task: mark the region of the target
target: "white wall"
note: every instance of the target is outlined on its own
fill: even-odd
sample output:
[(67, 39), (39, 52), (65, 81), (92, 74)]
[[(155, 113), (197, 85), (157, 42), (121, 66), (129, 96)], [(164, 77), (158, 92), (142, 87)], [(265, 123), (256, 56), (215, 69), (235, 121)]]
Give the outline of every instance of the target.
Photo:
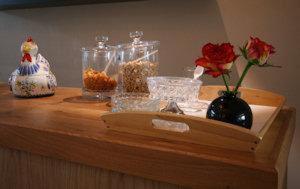
[[(299, 110), (300, 106), (299, 94), (300, 90), (299, 78), (300, 63), (299, 65), (300, 35), (300, 26), (299, 22), (300, 14), (300, 0), (253, 0), (249, 1), (233, 0), (218, 0), (218, 2), (228, 37), (232, 43), (242, 45), (249, 35), (257, 36), (271, 43), (276, 49), (276, 54), (271, 58), (271, 62), (277, 65), (281, 65), (282, 69), (270, 68), (255, 68), (250, 71), (244, 83), (244, 86), (264, 89), (276, 92), (287, 96), (287, 105), (295, 107)], [(288, 170), (288, 189), (300, 189), (300, 183), (300, 128), (296, 126), (296, 129), (289, 159)], [(241, 73), (243, 68), (244, 62), (238, 62), (237, 67), (239, 73)], [(299, 123), (300, 117), (298, 113), (296, 122)]]

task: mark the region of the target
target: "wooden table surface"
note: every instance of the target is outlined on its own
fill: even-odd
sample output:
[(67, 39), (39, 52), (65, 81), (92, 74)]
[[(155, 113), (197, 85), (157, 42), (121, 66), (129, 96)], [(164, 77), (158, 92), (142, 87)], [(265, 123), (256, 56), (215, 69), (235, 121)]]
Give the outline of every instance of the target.
[(285, 188), (286, 167), (288, 155), (295, 127), (295, 110), (291, 108), (284, 108), (278, 115), (255, 154), (232, 151), (188, 143), (171, 141), (163, 139), (134, 135), (108, 130), (100, 118), (101, 113), (109, 111), (108, 103), (90, 102), (82, 99), (80, 89), (74, 88), (58, 88), (55, 95), (50, 97), (27, 99), (15, 98), (5, 85), (0, 85), (0, 146), (7, 148), (20, 150), (36, 154), (116, 171), (159, 181), (195, 188)]

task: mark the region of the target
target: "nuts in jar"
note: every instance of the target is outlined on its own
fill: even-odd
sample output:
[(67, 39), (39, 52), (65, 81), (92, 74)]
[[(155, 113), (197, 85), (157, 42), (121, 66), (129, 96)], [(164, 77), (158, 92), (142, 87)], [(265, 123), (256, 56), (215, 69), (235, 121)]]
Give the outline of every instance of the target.
[(97, 71), (91, 68), (85, 70), (83, 76), (84, 87), (89, 90), (100, 91), (108, 91), (113, 90), (116, 88), (117, 84), (116, 80), (114, 78), (110, 77), (103, 71)]
[(130, 61), (121, 65), (121, 71), (123, 82), (123, 88), (125, 92), (147, 93), (149, 93), (148, 87), (147, 84), (147, 77), (149, 77), (156, 76), (158, 71), (158, 63), (154, 63), (147, 61)]

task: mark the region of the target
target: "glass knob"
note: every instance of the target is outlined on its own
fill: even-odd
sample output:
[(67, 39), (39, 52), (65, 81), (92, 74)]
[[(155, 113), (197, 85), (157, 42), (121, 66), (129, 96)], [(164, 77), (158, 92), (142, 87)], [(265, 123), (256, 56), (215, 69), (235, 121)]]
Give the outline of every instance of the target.
[(143, 31), (133, 31), (135, 32), (130, 32), (129, 34), (130, 38), (134, 39), (133, 40), (133, 43), (136, 44), (140, 43), (140, 40), (143, 35)]
[(98, 47), (106, 47), (106, 42), (108, 41), (108, 37), (106, 36), (96, 36), (95, 39), (98, 45)]

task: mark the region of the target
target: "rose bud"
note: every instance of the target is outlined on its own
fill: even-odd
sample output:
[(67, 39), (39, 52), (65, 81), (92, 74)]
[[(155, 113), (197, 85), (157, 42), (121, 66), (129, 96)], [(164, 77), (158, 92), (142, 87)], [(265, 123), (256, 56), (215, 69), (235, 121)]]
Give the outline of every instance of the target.
[(205, 45), (204, 45), (202, 49), (202, 53), (203, 57), (199, 58), (195, 61), (196, 65), (197, 66), (201, 66), (205, 68), (206, 69), (205, 74), (208, 74), (214, 76), (212, 77), (217, 77), (223, 74), (229, 73), (229, 71), (231, 68), (234, 62), (238, 56), (234, 53), (233, 48), (233, 46), (229, 43), (224, 43), (220, 45), (218, 44), (213, 44), (209, 43)]
[(266, 64), (268, 59), (270, 55), (271, 54), (275, 53), (274, 48), (272, 45), (270, 45), (256, 37), (255, 38), (251, 37), (250, 38), (250, 39), (246, 45), (245, 47), (246, 57), (246, 58), (251, 61), (257, 61), (256, 64), (262, 65)]

